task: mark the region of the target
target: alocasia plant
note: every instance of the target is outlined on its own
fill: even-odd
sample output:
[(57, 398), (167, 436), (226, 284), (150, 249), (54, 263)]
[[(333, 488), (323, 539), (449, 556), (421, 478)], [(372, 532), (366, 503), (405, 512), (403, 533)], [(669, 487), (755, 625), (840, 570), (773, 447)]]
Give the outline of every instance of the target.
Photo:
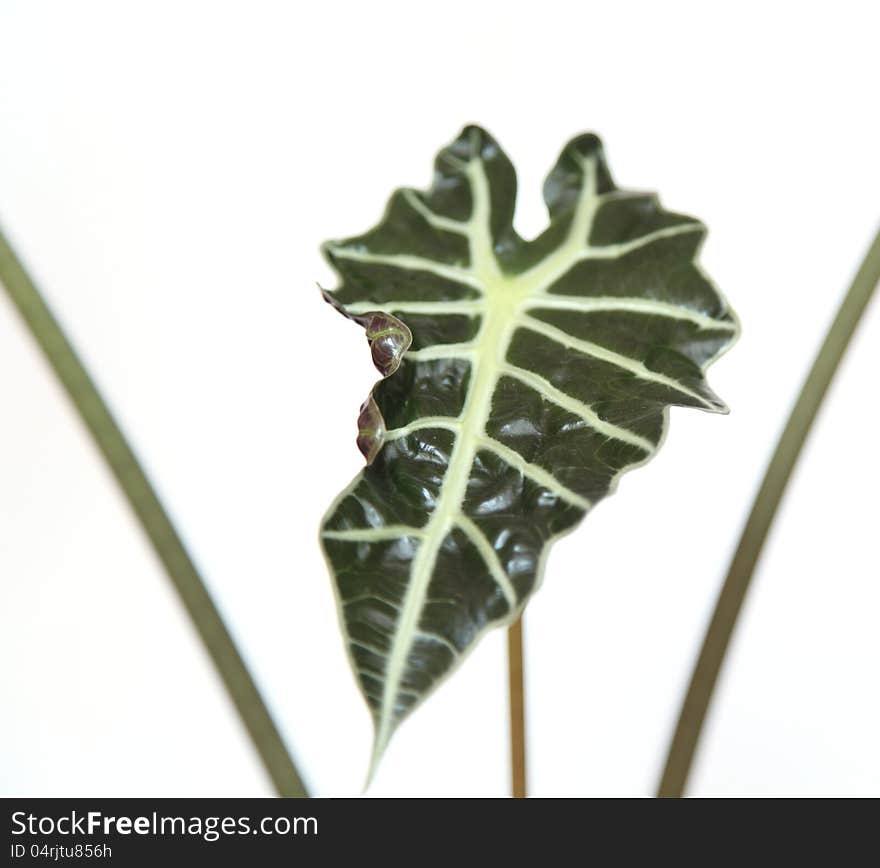
[(524, 240), (513, 229), (517, 177), (507, 156), (484, 130), (470, 126), (437, 156), (433, 185), (426, 193), (404, 188), (393, 195), (381, 223), (364, 235), (326, 244), (325, 252), (343, 282), (326, 300), (365, 327), (376, 365), (384, 376), (362, 407), (358, 442), (368, 464), (330, 507), (322, 528), (323, 547), (335, 579), (351, 661), (375, 720), (374, 765), (399, 722), (459, 663), (486, 630), (513, 622), (540, 582), (550, 543), (575, 527), (594, 504), (613, 491), (621, 474), (651, 458), (663, 438), (670, 404), (724, 413), (727, 409), (703, 379), (706, 367), (733, 343), (738, 330), (734, 315), (695, 261), (706, 230), (696, 219), (664, 210), (654, 195), (616, 189), (595, 135), (580, 135), (566, 146), (543, 186), (551, 223), (535, 240)]

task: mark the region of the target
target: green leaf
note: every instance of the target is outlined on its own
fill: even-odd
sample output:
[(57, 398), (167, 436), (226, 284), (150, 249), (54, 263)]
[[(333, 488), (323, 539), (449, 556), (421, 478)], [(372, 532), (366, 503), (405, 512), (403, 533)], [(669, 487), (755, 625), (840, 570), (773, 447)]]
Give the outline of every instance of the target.
[(326, 299), (366, 328), (375, 363), (384, 376), (362, 408), (358, 444), (369, 463), (332, 505), (323, 523), (322, 543), (335, 583), (352, 664), (375, 720), (374, 768), (397, 724), (449, 674), (488, 629), (511, 623), (540, 582), (550, 543), (575, 527), (594, 504), (613, 491), (621, 474), (651, 458), (661, 442), (670, 404), (727, 412), (704, 379), (705, 367), (731, 345), (738, 333), (735, 317), (695, 261), (706, 230), (698, 220), (664, 210), (654, 195), (616, 189), (595, 135), (581, 135), (567, 145), (543, 186), (551, 223), (536, 240), (522, 240), (513, 228), (517, 178), (510, 161), (486, 131), (470, 126), (437, 156), (433, 185), (426, 193), (408, 189), (395, 192), (379, 225), (362, 236), (325, 244), (325, 253), (343, 281)]

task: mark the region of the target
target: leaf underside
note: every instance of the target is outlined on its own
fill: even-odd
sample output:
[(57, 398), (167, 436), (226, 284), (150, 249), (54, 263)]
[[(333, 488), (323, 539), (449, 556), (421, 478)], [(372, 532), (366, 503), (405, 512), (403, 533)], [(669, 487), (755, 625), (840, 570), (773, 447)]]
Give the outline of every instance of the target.
[(706, 232), (700, 221), (664, 210), (654, 195), (616, 189), (606, 165), (600, 141), (593, 135), (577, 136), (565, 148), (543, 186), (551, 223), (537, 239), (525, 241), (513, 229), (517, 177), (507, 157), (486, 131), (470, 126), (436, 158), (433, 184), (427, 192), (405, 189), (395, 192), (380, 223), (364, 235), (326, 244), (323, 250), (342, 280), (326, 300), (365, 328), (375, 363), (384, 376), (361, 409), (358, 444), (369, 463), (329, 508), (322, 527), (322, 545), (334, 579), (351, 661), (375, 721), (374, 768), (397, 724), (449, 674), (487, 629), (511, 623), (540, 582), (550, 543), (576, 526), (591, 507), (614, 490), (620, 474), (650, 459), (662, 440), (670, 404), (727, 412), (703, 378), (706, 367), (732, 344), (737, 334), (736, 318), (695, 261)]

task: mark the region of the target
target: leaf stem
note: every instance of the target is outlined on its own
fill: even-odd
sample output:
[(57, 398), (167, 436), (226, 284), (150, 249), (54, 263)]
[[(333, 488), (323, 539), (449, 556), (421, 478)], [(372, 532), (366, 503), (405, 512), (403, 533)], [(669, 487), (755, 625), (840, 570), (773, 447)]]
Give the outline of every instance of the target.
[(508, 630), (508, 657), (511, 769), (511, 785), (513, 798), (526, 798), (526, 761), (523, 646), (522, 615)]
[(231, 698), (258, 754), (279, 795), (291, 797), (308, 797), (304, 785), (265, 704), (199, 574), (142, 468), (84, 366), (39, 292), (0, 230), (0, 280), (65, 390), (122, 490), (187, 611)]
[(809, 373), (776, 447), (730, 565), (697, 661), (670, 746), (658, 790), (658, 797), (682, 797), (688, 776), (717, 679), (739, 614), (771, 525), (791, 475), (825, 395), (855, 330), (880, 278), (880, 230), (876, 236), (841, 305)]

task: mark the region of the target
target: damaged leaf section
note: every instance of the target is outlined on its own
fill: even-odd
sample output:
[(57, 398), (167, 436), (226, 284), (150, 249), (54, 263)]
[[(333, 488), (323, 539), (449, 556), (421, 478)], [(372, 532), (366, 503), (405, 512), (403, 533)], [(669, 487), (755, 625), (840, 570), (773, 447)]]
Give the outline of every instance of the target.
[[(363, 314), (351, 314), (329, 292), (322, 290), (324, 299), (345, 316), (361, 325), (365, 331), (374, 365), (384, 378), (397, 372), (404, 354), (412, 343), (412, 333), (404, 323), (390, 314), (379, 311), (370, 311)], [(358, 421), (357, 445), (368, 465), (372, 462), (384, 443), (385, 421), (372, 393), (361, 405)]]
[(332, 293), (322, 290), (323, 298), (343, 315), (359, 324), (364, 328), (370, 349), (374, 365), (384, 378), (397, 371), (404, 354), (412, 343), (412, 333), (404, 323), (389, 313), (380, 311), (368, 311), (362, 314), (351, 313), (335, 299)]
[(385, 421), (374, 399), (372, 393), (361, 406), (358, 422), (358, 430), (357, 445), (364, 457), (367, 464), (371, 464), (384, 443), (385, 429)]
[(335, 583), (350, 660), (375, 721), (374, 769), (396, 726), (457, 666), (486, 631), (514, 621), (540, 582), (550, 544), (575, 527), (596, 503), (614, 491), (622, 474), (652, 458), (663, 438), (671, 405), (727, 412), (704, 378), (707, 367), (734, 343), (738, 330), (735, 316), (696, 261), (706, 228), (693, 218), (664, 209), (655, 195), (619, 189), (613, 182), (598, 138), (583, 134), (566, 145), (543, 186), (550, 224), (535, 240), (524, 240), (512, 228), (517, 185), (513, 166), (495, 141), (479, 127), (468, 127), (437, 156), (431, 188), (394, 192), (381, 223), (361, 236), (325, 244), (325, 253), (341, 280), (324, 298), (365, 329), (381, 379), (360, 412), (358, 445), (369, 463), (330, 506), (322, 524), (322, 546)]

